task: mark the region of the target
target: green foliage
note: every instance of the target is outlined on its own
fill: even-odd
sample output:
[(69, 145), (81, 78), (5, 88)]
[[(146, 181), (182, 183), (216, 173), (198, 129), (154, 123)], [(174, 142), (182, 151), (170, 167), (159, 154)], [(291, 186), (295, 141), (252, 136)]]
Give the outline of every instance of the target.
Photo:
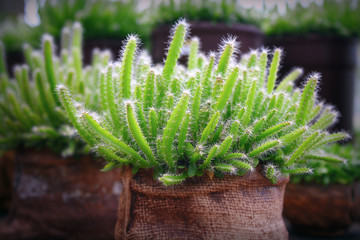
[(282, 14), (278, 11), (277, 7), (270, 9), (266, 9), (264, 14), (262, 28), (267, 35), (280, 35), (289, 34), (302, 35), (311, 33), (315, 33), (328, 36), (339, 36), (343, 37), (360, 36), (360, 29), (358, 25), (360, 21), (360, 3), (357, 1), (348, 1), (324, 0), (322, 5), (314, 2), (314, 1), (309, 4), (309, 6), (303, 6), (302, 2), (298, 0), (295, 6), (286, 5), (286, 13)]
[[(176, 184), (189, 177), (203, 174), (207, 171), (213, 172), (220, 176), (225, 173), (241, 175), (249, 171), (253, 171), (258, 164), (264, 165), (264, 173), (274, 184), (283, 175), (312, 172), (305, 164), (306, 157), (317, 147), (349, 137), (344, 133), (330, 133), (325, 130), (330, 121), (323, 121), (323, 114), (329, 107), (319, 102), (315, 91), (319, 78), (319, 73), (307, 77), (304, 89), (278, 90), (276, 85), (281, 54), (277, 48), (272, 54), (273, 58), (271, 66), (266, 66), (271, 54), (266, 50), (254, 50), (238, 62), (235, 58), (237, 44), (232, 38), (224, 42), (216, 56), (203, 57), (204, 64), (193, 65), (198, 61), (192, 59), (188, 67), (177, 64), (180, 50), (186, 40), (187, 30), (187, 23), (182, 20), (176, 24), (165, 64), (152, 67), (144, 67), (143, 54), (137, 55), (135, 51), (127, 51), (137, 44), (139, 39), (130, 36), (120, 61), (109, 65), (115, 74), (107, 76), (108, 86), (107, 103), (94, 112), (79, 108), (65, 85), (58, 85), (58, 94), (71, 120), (83, 138), (101, 155), (110, 162), (114, 161), (114, 153), (120, 159), (127, 159), (128, 163), (121, 162), (117, 166), (128, 164), (136, 168), (155, 168), (155, 177), (166, 185)], [(297, 72), (281, 81), (278, 86), (292, 85), (299, 73)], [(124, 71), (128, 72), (130, 79), (121, 77)], [(98, 149), (109, 149), (110, 153), (104, 153)], [(325, 156), (318, 156), (318, 159), (331, 160)], [(193, 51), (192, 58), (201, 57)], [(121, 122), (119, 130), (115, 120)], [(142, 74), (134, 74), (143, 70)]]
[[(308, 160), (308, 166), (314, 169), (312, 174), (308, 175), (296, 175), (292, 176), (291, 180), (293, 183), (308, 182), (314, 182), (325, 185), (332, 184), (350, 184), (360, 180), (360, 153), (358, 149), (355, 145), (349, 144), (344, 145), (336, 144), (331, 145), (323, 147), (304, 156), (304, 159)], [(337, 164), (339, 161), (346, 162), (345, 164)], [(326, 161), (318, 161), (319, 157), (320, 158)]]
[(38, 12), (41, 22), (41, 27), (43, 31), (52, 34), (55, 38), (60, 38), (60, 30), (63, 26), (71, 24), (74, 22), (80, 22), (85, 30), (84, 35), (84, 39), (99, 38), (126, 39), (126, 36), (131, 33), (138, 33), (142, 38), (146, 44), (149, 40), (149, 36), (151, 28), (151, 24), (144, 12), (141, 12), (137, 9), (140, 4), (138, 0), (101, 1), (75, 0), (73, 1), (47, 1), (40, 7)]
[[(21, 147), (33, 147), (37, 148), (48, 147), (65, 156), (72, 155), (76, 153), (83, 153), (88, 150), (84, 143), (78, 136), (86, 137), (88, 133), (82, 129), (80, 125), (75, 125), (77, 131), (71, 126), (70, 121), (76, 124), (79, 119), (77, 112), (81, 105), (74, 105), (72, 101), (66, 102), (61, 106), (56, 89), (56, 85), (65, 84), (71, 92), (74, 98), (84, 103), (87, 108), (98, 109), (98, 93), (97, 86), (100, 81), (100, 72), (104, 68), (103, 59), (108, 63), (109, 52), (94, 51), (94, 56), (98, 55), (90, 66), (83, 68), (80, 55), (76, 56), (70, 53), (74, 52), (81, 53), (81, 26), (76, 22), (71, 29), (65, 29), (69, 34), (63, 39), (59, 57), (55, 52), (55, 48), (52, 37), (48, 35), (43, 35), (42, 49), (36, 50), (29, 45), (23, 45), (27, 63), (14, 68), (14, 79), (10, 79), (9, 75), (3, 67), (0, 68), (1, 81), (0, 102), (0, 145), (2, 150)], [(94, 139), (89, 138), (88, 144), (94, 143)], [(2, 43), (0, 43), (2, 53), (4, 51)], [(0, 62), (4, 63), (3, 54)], [(68, 115), (67, 119), (65, 109)]]
[[(120, 0), (116, 1), (96, 0), (74, 0), (70, 1), (67, 0), (63, 1), (38, 1), (39, 8), (38, 12), (40, 20), (40, 25), (35, 27), (29, 26), (24, 20), (24, 16), (20, 14), (17, 18), (11, 17), (7, 17), (0, 25), (0, 39), (9, 51), (20, 51), (25, 41), (33, 47), (37, 47), (42, 34), (47, 33), (51, 34), (56, 40), (61, 39), (63, 34), (61, 31), (64, 26), (70, 27), (76, 22), (80, 22), (85, 30), (83, 35), (85, 39), (115, 39), (120, 41), (126, 38), (129, 33), (135, 33), (142, 37), (143, 42), (148, 46), (150, 39), (150, 33), (153, 23), (145, 11), (139, 11), (140, 4), (138, 0)], [(63, 41), (63, 44), (68, 44)]]
[(168, 1), (164, 0), (153, 6), (153, 13), (154, 21), (158, 24), (173, 24), (177, 19), (184, 18), (188, 19), (190, 21), (209, 21), (213, 23), (222, 23), (233, 24), (237, 22), (259, 25), (259, 18), (260, 20), (259, 12), (252, 8), (249, 9), (244, 7), (237, 0), (223, 0), (219, 1), (205, 0), (184, 0), (180, 1), (172, 0)]
[(24, 22), (24, 16), (20, 15), (15, 18), (9, 17), (1, 21), (0, 28), (0, 39), (6, 47), (9, 52), (14, 51), (21, 51), (24, 42), (26, 42), (32, 46), (36, 46), (38, 43), (42, 33), (41, 29), (38, 27), (31, 27)]

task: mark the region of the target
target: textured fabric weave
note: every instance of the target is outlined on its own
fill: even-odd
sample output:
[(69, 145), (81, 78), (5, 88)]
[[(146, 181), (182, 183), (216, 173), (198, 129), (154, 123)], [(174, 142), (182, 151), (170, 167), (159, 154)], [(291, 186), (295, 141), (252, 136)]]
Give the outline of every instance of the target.
[(244, 176), (226, 176), (222, 179), (216, 178), (211, 179), (208, 175), (186, 179), (182, 184), (174, 186), (163, 186), (160, 182), (153, 180), (152, 172), (148, 170), (141, 170), (133, 177), (129, 168), (124, 168), (122, 175), (124, 188), (119, 202), (118, 219), (115, 230), (115, 239), (242, 239), (288, 239), (288, 234), (283, 222), (282, 215), (284, 191), (288, 178), (281, 179), (277, 185), (273, 185), (260, 173), (261, 169), (256, 169), (255, 173), (249, 173)]
[(122, 188), (119, 170), (104, 173), (99, 171), (103, 164), (99, 161), (95, 161), (88, 156), (84, 156), (78, 159), (72, 157), (63, 158), (48, 150), (37, 151), (33, 150), (27, 150), (23, 152), (17, 152), (15, 159), (15, 178), (11, 211), (6, 221), (0, 224), (0, 239), (88, 239), (114, 239), (114, 229), (117, 217), (116, 211), (119, 198)]
[(13, 151), (7, 151), (2, 156), (0, 152), (0, 211), (8, 211), (10, 207), (11, 202), (12, 186), (13, 179), (14, 165), (15, 152)]
[(355, 205), (355, 189), (356, 185), (334, 184), (325, 186), (320, 184), (312, 183), (307, 183), (295, 184), (289, 183), (285, 191), (284, 208), (284, 214), (296, 230), (308, 235), (319, 236), (332, 236), (344, 234), (354, 221), (356, 211), (359, 211), (360, 205)]

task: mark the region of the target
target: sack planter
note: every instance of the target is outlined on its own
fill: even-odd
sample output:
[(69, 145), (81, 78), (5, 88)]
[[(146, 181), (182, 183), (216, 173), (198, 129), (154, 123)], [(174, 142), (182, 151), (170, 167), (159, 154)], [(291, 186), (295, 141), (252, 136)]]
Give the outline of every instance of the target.
[(119, 170), (105, 173), (98, 171), (102, 165), (99, 161), (87, 156), (76, 159), (72, 157), (63, 158), (47, 150), (38, 151), (32, 150), (27, 150), (16, 155), (15, 175), (12, 207), (8, 218), (0, 228), (0, 234), (4, 239), (53, 238), (68, 238), (109, 239), (113, 238), (113, 231), (117, 216), (116, 217), (117, 204), (122, 188)]
[(282, 178), (274, 185), (260, 173), (263, 169), (258, 168), (253, 173), (249, 173), (243, 176), (226, 176), (222, 179), (212, 178), (206, 175), (185, 180), (182, 184), (168, 187), (153, 179), (153, 170), (141, 170), (133, 177), (130, 168), (125, 168), (122, 175), (124, 190), (120, 196), (118, 218), (115, 231), (115, 239), (240, 239), (288, 239), (288, 234), (282, 218), (282, 210), (284, 190), (289, 178)]
[(179, 21), (174, 28), (171, 42), (164, 65), (152, 66), (145, 53), (136, 54), (139, 40), (134, 36), (129, 36), (120, 60), (109, 64), (100, 79), (100, 109), (96, 112), (89, 111), (72, 95), (67, 86), (58, 83), (57, 93), (67, 116), (82, 138), (101, 156), (108, 161), (102, 171), (108, 171), (120, 166), (123, 170), (124, 193), (120, 197), (118, 222), (115, 232), (117, 239), (137, 239), (141, 238), (214, 239), (228, 238), (257, 239), (283, 239), (288, 237), (281, 218), (283, 192), (289, 174), (311, 173), (305, 164), (309, 157), (341, 163), (341, 158), (313, 152), (320, 146), (348, 138), (346, 132), (330, 133), (324, 130), (333, 123), (338, 113), (330, 106), (321, 104), (317, 100), (315, 91), (319, 77), (318, 73), (311, 75), (307, 80), (303, 89), (293, 88), (294, 82), (302, 71), (296, 68), (290, 75), (275, 84), (282, 52), (276, 48), (272, 53), (272, 60), (268, 62), (268, 49), (254, 50), (241, 58), (240, 62), (236, 60), (237, 44), (235, 39), (224, 40), (218, 53), (211, 53), (208, 57), (199, 52), (199, 38), (192, 38), (187, 66), (177, 64), (188, 30), (187, 21)]
[[(241, 42), (241, 52), (245, 53), (252, 49), (257, 49), (264, 45), (264, 36), (261, 30), (255, 26), (247, 24), (235, 23), (230, 25), (225, 23), (217, 23), (215, 24), (211, 22), (201, 21), (190, 22), (192, 36), (193, 35), (199, 37), (201, 44), (201, 48), (205, 53), (218, 50), (218, 45), (224, 37), (230, 35), (238, 38), (236, 39)], [(152, 50), (152, 58), (155, 63), (162, 62), (166, 55), (166, 50), (169, 39), (168, 35), (171, 29), (171, 25), (162, 25), (155, 28), (151, 34)]]
[(284, 215), (291, 223), (295, 230), (307, 235), (318, 236), (334, 236), (344, 234), (346, 231), (356, 219), (359, 220), (360, 206), (359, 184), (348, 185), (334, 184), (326, 186), (318, 184), (302, 183), (304, 184), (295, 184), (289, 183), (285, 190), (284, 211)]
[(12, 192), (12, 185), (14, 168), (14, 164), (15, 152), (13, 151), (6, 151), (0, 158), (0, 177), (1, 175), (0, 182), (0, 212), (8, 212), (10, 208)]

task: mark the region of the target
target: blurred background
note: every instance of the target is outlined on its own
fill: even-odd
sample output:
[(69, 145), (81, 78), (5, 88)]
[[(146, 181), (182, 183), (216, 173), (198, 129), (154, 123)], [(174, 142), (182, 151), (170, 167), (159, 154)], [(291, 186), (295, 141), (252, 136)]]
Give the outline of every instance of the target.
[[(67, 34), (62, 31), (63, 27), (71, 28), (75, 22), (80, 22), (83, 28), (82, 43), (83, 65), (91, 65), (95, 50), (110, 50), (113, 59), (117, 59), (128, 34), (137, 34), (142, 42), (142, 48), (147, 49), (155, 65), (163, 61), (171, 26), (180, 18), (185, 18), (191, 25), (191, 35), (200, 37), (202, 52), (217, 51), (219, 41), (230, 34), (241, 42), (239, 57), (252, 49), (281, 47), (285, 52), (280, 72), (280, 78), (285, 76), (295, 67), (301, 67), (304, 71), (302, 79), (312, 72), (320, 72), (322, 76), (320, 94), (325, 101), (334, 105), (339, 110), (341, 117), (333, 129), (343, 129), (353, 136), (351, 141), (326, 150), (343, 156), (350, 161), (346, 166), (331, 165), (313, 166), (320, 169), (310, 176), (292, 178), (294, 184), (314, 183), (326, 188), (325, 192), (331, 192), (328, 186), (339, 185), (347, 186), (342, 192), (344, 201), (351, 199), (360, 208), (360, 149), (359, 145), (360, 137), (360, 0), (202, 0), (122, 0), (62, 0), (0, 0), (0, 40), (3, 44), (2, 49), (5, 59), (5, 67), (10, 77), (16, 78), (15, 66), (26, 62), (26, 49), (41, 49), (41, 39), (44, 33), (52, 35), (57, 46), (55, 53), (60, 54), (62, 38)], [(291, 211), (297, 203), (289, 197), (285, 202), (285, 214), (290, 232), (290, 239), (320, 239), (333, 231), (336, 239), (360, 239), (360, 213), (349, 213), (346, 204), (342, 205), (342, 212), (346, 216), (327, 216), (319, 221), (319, 226), (312, 222), (302, 223), (296, 215), (307, 210), (305, 206), (295, 213)], [(23, 238), (38, 236), (38, 232), (21, 227), (21, 220), (15, 225), (17, 205), (13, 203), (14, 195), (13, 185), (17, 175), (15, 164), (11, 161), (13, 152), (27, 145), (15, 137), (10, 138), (4, 134), (0, 138), (0, 148), (2, 157), (0, 163), (0, 208), (2, 212), (0, 224), (8, 224), (6, 239), (17, 238), (15, 232), (23, 232)], [(77, 153), (76, 146), (71, 149), (67, 146), (57, 152), (57, 156), (71, 156)], [(182, 61), (184, 62), (189, 49), (185, 46), (182, 53)], [(335, 199), (334, 195), (322, 195), (326, 199)], [(316, 197), (308, 202), (321, 201)], [(331, 214), (331, 206), (326, 211)], [(37, 224), (44, 224), (38, 219)], [(298, 87), (303, 83), (299, 80)], [(314, 213), (320, 215), (324, 213)]]

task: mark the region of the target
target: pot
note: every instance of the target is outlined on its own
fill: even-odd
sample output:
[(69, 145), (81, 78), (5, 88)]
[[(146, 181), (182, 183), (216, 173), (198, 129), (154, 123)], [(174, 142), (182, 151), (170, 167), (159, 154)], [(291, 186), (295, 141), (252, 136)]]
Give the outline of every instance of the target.
[[(313, 35), (298, 36), (288, 35), (277, 37), (267, 39), (267, 46), (278, 46), (283, 48), (285, 53), (282, 66), (280, 70), (280, 77), (284, 77), (293, 67), (298, 66), (304, 69), (304, 77), (315, 71), (321, 73), (323, 83), (319, 91), (319, 95), (329, 103), (336, 106), (337, 110), (341, 113), (341, 117), (338, 122), (332, 129), (343, 130), (353, 133), (353, 117), (354, 95), (354, 86), (355, 82), (357, 55), (356, 57), (357, 38), (346, 38), (330, 37), (313, 34)], [(302, 81), (298, 81), (298, 86), (301, 86)]]
[(122, 47), (123, 47), (124, 39), (85, 39), (83, 42), (83, 63), (86, 65), (91, 64), (92, 58), (92, 54), (94, 49), (97, 48), (101, 50), (104, 50), (109, 49), (112, 54), (114, 60), (117, 60), (120, 55)]
[(15, 152), (13, 151), (6, 151), (0, 158), (0, 212), (8, 212), (10, 208), (12, 193), (12, 181), (13, 177), (14, 165)]
[(113, 239), (113, 231), (116, 221), (117, 202), (122, 190), (119, 169), (114, 171), (104, 173), (100, 171), (102, 163), (87, 156), (78, 159), (72, 158), (63, 158), (47, 150), (40, 151), (28, 150), (16, 154), (16, 162), (13, 201), (10, 213), (7, 220), (0, 228), (0, 239)]
[[(255, 49), (264, 45), (264, 36), (261, 30), (252, 25), (236, 23), (229, 25), (222, 23), (200, 22), (190, 22), (191, 36), (197, 36), (200, 40), (200, 47), (203, 52), (217, 51), (222, 40), (222, 39), (230, 35), (236, 37), (241, 43), (241, 47), (240, 49), (242, 53), (246, 53), (251, 49)], [(151, 35), (151, 40), (152, 58), (155, 63), (160, 63), (165, 59), (166, 49), (168, 49), (169, 35), (173, 26), (169, 25), (162, 25), (155, 28)]]
[(294, 229), (299, 232), (307, 235), (318, 236), (334, 236), (344, 234), (354, 221), (355, 219), (359, 219), (359, 211), (360, 207), (359, 202), (359, 195), (355, 198), (355, 190), (359, 191), (359, 185), (345, 185), (335, 184), (326, 186), (318, 184), (302, 183), (304, 184), (295, 184), (289, 183), (285, 190), (284, 209), (284, 215), (291, 223)]
[(282, 178), (276, 185), (272, 185), (261, 173), (259, 168), (253, 173), (249, 173), (243, 176), (232, 176), (228, 175), (221, 179), (217, 178), (211, 178), (206, 175), (186, 179), (183, 183), (173, 186), (165, 186), (153, 179), (152, 171), (142, 169), (133, 177), (130, 168), (124, 168), (122, 173), (124, 189), (120, 197), (118, 215), (118, 219), (115, 230), (115, 239), (222, 239), (288, 239), (288, 234), (282, 218), (284, 188), (289, 178)]
[(352, 193), (353, 203), (353, 207), (351, 212), (351, 216), (354, 221), (356, 222), (360, 222), (360, 184), (358, 181), (353, 187)]
[(9, 72), (10, 77), (14, 77), (14, 68), (16, 65), (20, 65), (24, 63), (25, 61), (24, 56), (22, 50), (10, 50), (12, 51), (7, 51), (5, 55), (6, 67), (8, 74)]

